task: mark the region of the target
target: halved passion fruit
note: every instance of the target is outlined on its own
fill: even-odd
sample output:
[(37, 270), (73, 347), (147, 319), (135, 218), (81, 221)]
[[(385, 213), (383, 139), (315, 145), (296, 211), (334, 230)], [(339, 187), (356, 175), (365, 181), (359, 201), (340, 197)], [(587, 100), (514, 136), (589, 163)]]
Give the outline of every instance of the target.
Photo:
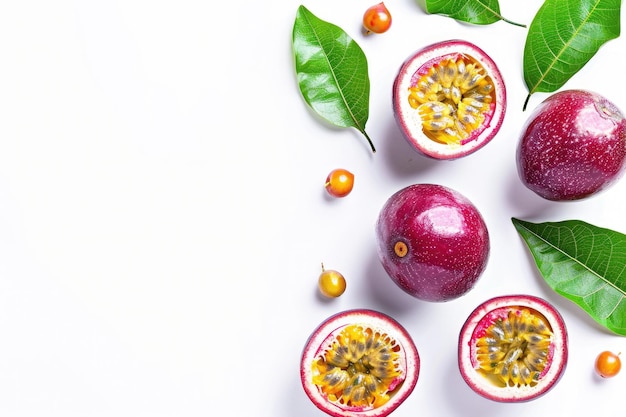
[(424, 155), (437, 159), (454, 159), (473, 153), (488, 143), (498, 132), (504, 119), (506, 108), (506, 91), (504, 81), (496, 64), (484, 51), (473, 44), (462, 40), (450, 40), (428, 46), (418, 51), (403, 63), (393, 85), (393, 103), (395, 117), (403, 134), (411, 145)]
[(394, 319), (380, 312), (364, 309), (355, 309), (336, 314), (325, 320), (310, 336), (304, 348), (301, 363), (301, 381), (307, 395), (318, 408), (331, 416), (340, 417), (348, 416), (381, 417), (387, 416), (401, 404), (413, 390), (418, 380), (420, 365), (418, 352), (412, 339), (406, 330)]
[(526, 295), (512, 295), (493, 298), (478, 306), (467, 319), (460, 332), (458, 361), (461, 374), (465, 381), (474, 391), (491, 400), (502, 402), (520, 402), (532, 400), (546, 393), (559, 381), (566, 367), (568, 356), (568, 343), (567, 332), (563, 319), (556, 309), (546, 301), (537, 297)]

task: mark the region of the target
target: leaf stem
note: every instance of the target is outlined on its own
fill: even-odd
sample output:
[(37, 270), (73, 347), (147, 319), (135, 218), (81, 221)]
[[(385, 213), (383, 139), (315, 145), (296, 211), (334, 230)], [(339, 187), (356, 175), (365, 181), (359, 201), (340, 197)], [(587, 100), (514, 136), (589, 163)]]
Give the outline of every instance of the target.
[(507, 19), (501, 16), (500, 17), (504, 22), (520, 27), (525, 28), (528, 27), (524, 24), (518, 23)]
[(525, 111), (527, 107), (531, 94), (532, 93), (529, 93), (526, 98), (523, 105), (523, 111)]
[(368, 142), (371, 148), (372, 152), (372, 153), (376, 153), (376, 150), (372, 141), (365, 131), (366, 130), (361, 130), (361, 133), (364, 135)]

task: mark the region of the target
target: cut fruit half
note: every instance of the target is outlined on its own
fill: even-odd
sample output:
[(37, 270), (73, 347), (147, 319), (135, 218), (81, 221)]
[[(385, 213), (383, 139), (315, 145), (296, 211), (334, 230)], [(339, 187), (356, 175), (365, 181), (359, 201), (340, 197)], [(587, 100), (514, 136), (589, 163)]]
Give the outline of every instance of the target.
[(393, 104), (395, 117), (404, 136), (413, 147), (424, 155), (437, 159), (454, 159), (471, 154), (486, 145), (498, 132), (502, 124), (506, 111), (506, 90), (502, 76), (496, 64), (482, 49), (471, 43), (460, 40), (449, 40), (428, 46), (418, 51), (403, 63), (394, 82), (393, 89)]
[(385, 417), (398, 407), (412, 392), (417, 383), (420, 367), (420, 359), (414, 343), (407, 331), (394, 319), (380, 312), (364, 309), (356, 309), (339, 313), (328, 318), (311, 334), (304, 348), (300, 368), (301, 380), (305, 393), (319, 409), (334, 417), (356, 416), (371, 417)]
[(560, 379), (566, 367), (568, 356), (568, 343), (567, 332), (564, 321), (556, 309), (546, 301), (537, 297), (526, 295), (512, 295), (493, 298), (478, 306), (469, 316), (460, 332), (458, 361), (461, 374), (466, 383), (477, 393), (491, 400), (502, 402), (520, 402), (532, 400), (548, 392)]

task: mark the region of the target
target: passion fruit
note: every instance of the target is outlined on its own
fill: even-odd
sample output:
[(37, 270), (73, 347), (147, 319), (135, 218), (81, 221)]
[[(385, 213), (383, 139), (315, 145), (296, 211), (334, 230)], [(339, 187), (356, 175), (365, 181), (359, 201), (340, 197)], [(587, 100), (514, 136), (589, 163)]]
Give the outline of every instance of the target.
[(334, 417), (385, 417), (402, 404), (415, 388), (419, 376), (420, 360), (415, 344), (406, 330), (394, 319), (380, 312), (364, 309), (354, 309), (335, 314), (321, 323), (308, 339), (303, 351), (300, 370), (301, 380), (305, 393), (319, 409)]
[(454, 159), (473, 153), (490, 142), (500, 129), (506, 112), (506, 90), (503, 78), (496, 64), (482, 49), (471, 43), (461, 40), (450, 40), (428, 46), (416, 52), (403, 63), (395, 79), (393, 86), (393, 105), (395, 118), (404, 136), (415, 149), (425, 155), (437, 159)]
[(516, 159), (519, 176), (523, 184), (538, 195), (548, 200), (558, 201), (579, 200), (592, 196), (614, 184), (626, 172), (626, 118), (616, 105), (598, 93), (582, 90), (565, 90), (552, 95), (537, 106), (529, 117), (521, 133), (517, 149)]
[(461, 329), (459, 338), (458, 363), (462, 377), (473, 390), (484, 397), (499, 402), (524, 402), (540, 397), (552, 389), (562, 376), (566, 367), (568, 356), (568, 338), (565, 324), (559, 312), (548, 302), (538, 297), (527, 295), (512, 295), (492, 298), (478, 306), (470, 315)]
[(465, 294), (473, 288), (486, 267), (490, 250), (490, 241), (487, 227), (479, 211), (467, 198), (456, 191), (445, 186), (432, 184), (414, 184), (399, 190), (388, 199), (380, 212), (376, 225), (377, 250), (380, 261), (389, 276), (401, 289), (420, 300), (439, 302), (455, 299)]

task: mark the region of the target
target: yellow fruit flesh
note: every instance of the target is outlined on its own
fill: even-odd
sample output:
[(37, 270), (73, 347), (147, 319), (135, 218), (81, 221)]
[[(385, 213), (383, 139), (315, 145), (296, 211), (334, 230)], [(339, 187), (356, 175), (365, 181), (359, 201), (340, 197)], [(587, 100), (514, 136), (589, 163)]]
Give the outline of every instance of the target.
[(350, 325), (341, 331), (334, 339), (330, 345), (312, 364), (313, 382), (327, 397), (331, 401), (346, 407), (373, 408), (380, 407), (388, 401), (399, 380), (403, 379), (403, 373), (399, 366), (400, 354), (400, 347), (391, 337), (384, 333), (377, 332), (360, 325)]
[(480, 370), (498, 386), (534, 386), (548, 363), (552, 341), (552, 332), (545, 318), (539, 314), (535, 314), (527, 309), (510, 311), (505, 319), (499, 318), (487, 329), (485, 335), (477, 340), (476, 345), (477, 349), (476, 354)]
[(479, 62), (466, 55), (461, 55), (443, 59), (438, 63), (430, 67), (427, 72), (420, 76), (414, 86), (409, 88), (408, 100), (411, 107), (417, 111), (421, 117), (423, 130), (426, 136), (436, 142), (452, 145), (459, 145), (470, 137), (474, 131), (481, 128), (486, 121), (486, 114), (490, 111), (495, 95), (495, 85)]

